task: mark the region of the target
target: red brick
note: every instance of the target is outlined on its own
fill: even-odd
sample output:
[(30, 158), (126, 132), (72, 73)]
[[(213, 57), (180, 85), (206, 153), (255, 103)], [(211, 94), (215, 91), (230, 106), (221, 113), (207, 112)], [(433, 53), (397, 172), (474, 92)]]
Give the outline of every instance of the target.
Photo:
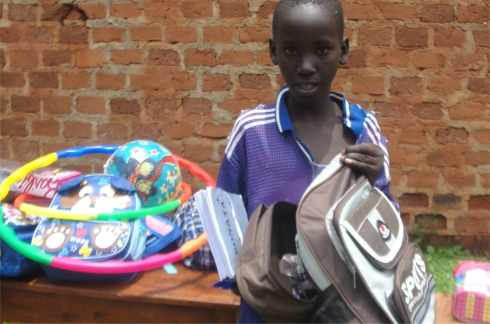
[(490, 32), (487, 30), (478, 30), (472, 32), (473, 36), (474, 41), (475, 40), (477, 48), (478, 47), (490, 47)]
[(0, 128), (3, 136), (25, 137), (29, 135), (28, 134), (26, 126), (26, 122), (25, 118), (4, 118), (0, 119)]
[(171, 98), (168, 99), (164, 98), (147, 98), (144, 105), (146, 109), (146, 114), (149, 116), (163, 116), (175, 114), (177, 110), (177, 104), (175, 99)]
[(453, 71), (478, 71), (482, 70), (485, 64), (485, 56), (478, 54), (471, 54), (469, 55), (455, 55), (452, 61), (453, 65)]
[(438, 194), (433, 196), (433, 202), (434, 206), (437, 206), (437, 209), (452, 210), (461, 210), (463, 199), (460, 197), (454, 194), (450, 193), (451, 194)]
[(168, 26), (166, 29), (166, 41), (169, 43), (192, 43), (197, 42), (197, 32), (195, 27), (187, 26), (180, 27), (176, 26)]
[(462, 47), (465, 41), (466, 41), (465, 32), (461, 30), (449, 29), (448, 30), (444, 29), (436, 29), (434, 32), (434, 45), (440, 47), (447, 47), (451, 48), (456, 47)]
[(37, 53), (35, 50), (18, 50), (10, 52), (10, 58), (11, 66), (16, 67), (24, 67), (33, 68), (37, 66), (39, 61)]
[(58, 137), (59, 135), (60, 124), (58, 121), (54, 120), (50, 119), (52, 120), (36, 120), (32, 121), (32, 135), (37, 136), (43, 136)]
[(388, 46), (391, 44), (392, 34), (392, 28), (386, 28), (378, 30), (374, 30), (371, 28), (360, 28), (358, 35), (358, 44), (361, 46), (365, 45), (380, 46)]
[(24, 76), (24, 74), (19, 72), (0, 72), (0, 83), (1, 87), (8, 88), (20, 88), (24, 86), (26, 82)]
[(136, 3), (131, 3), (127, 3), (111, 4), (110, 7), (110, 14), (112, 17), (121, 18), (135, 18), (140, 16), (140, 12)]
[(453, 128), (443, 128), (437, 129), (435, 138), (438, 143), (443, 144), (466, 144), (468, 140), (468, 132), (463, 128), (457, 128), (451, 127)]
[(427, 194), (423, 193), (406, 193), (401, 196), (399, 200), (400, 208), (427, 208), (428, 206), (428, 198)]
[(407, 174), (407, 183), (409, 187), (416, 188), (431, 188), (435, 187), (438, 183), (439, 175), (437, 172), (419, 171), (412, 171)]
[(273, 1), (265, 1), (260, 7), (256, 15), (260, 19), (267, 19), (272, 18), (273, 13), (277, 3)]
[[(473, 237), (480, 235), (488, 237), (488, 234), (490, 230), (489, 225), (488, 218), (478, 218), (471, 215), (464, 215), (454, 220), (454, 228), (457, 233), (461, 235), (469, 235)], [(488, 245), (483, 249), (488, 251)]]
[(63, 89), (72, 89), (70, 90), (85, 89), (90, 88), (91, 82), (91, 74), (89, 73), (82, 72), (80, 73), (69, 73), (61, 74), (62, 86)]
[(241, 43), (249, 43), (254, 42), (267, 44), (271, 36), (272, 36), (270, 27), (266, 26), (252, 26), (250, 27), (244, 27), (240, 28), (239, 33), (239, 39)]
[(187, 145), (185, 147), (184, 146), (185, 158), (191, 161), (200, 162), (205, 162), (211, 160), (212, 155), (214, 150), (213, 146), (207, 145), (197, 145), (195, 146)]
[(78, 112), (90, 114), (105, 114), (106, 111), (105, 108), (106, 101), (104, 97), (96, 96), (80, 96), (77, 98), (76, 105), (76, 109)]
[(480, 184), (485, 188), (490, 188), (490, 173), (485, 173), (480, 175)]
[(223, 102), (218, 105), (220, 108), (230, 112), (236, 114), (243, 110), (257, 107), (259, 101), (255, 100), (243, 99), (224, 99)]
[(406, 105), (405, 103), (397, 102), (388, 102), (385, 101), (381, 102), (375, 102), (374, 105), (374, 111), (379, 112), (379, 115), (377, 115), (377, 118), (380, 119), (392, 117), (397, 118), (402, 118), (405, 116), (406, 112)]
[(185, 18), (203, 18), (212, 16), (212, 12), (213, 2), (210, 0), (184, 0), (182, 3), (182, 13)]
[(181, 72), (183, 73), (178, 73), (173, 75), (173, 77), (171, 81), (171, 86), (174, 90), (179, 91), (193, 90), (196, 89), (197, 84), (196, 75), (194, 72)]
[(471, 5), (469, 6), (458, 6), (457, 11), (458, 21), (462, 23), (488, 23), (489, 19), (489, 10), (488, 5), (482, 6)]
[(440, 104), (436, 103), (423, 103), (415, 105), (414, 106), (412, 110), (412, 113), (414, 116), (424, 120), (440, 120), (443, 116), (442, 107)]
[(490, 131), (487, 129), (483, 129), (485, 130), (478, 130), (473, 133), (474, 138), (480, 143), (485, 144), (490, 144)]
[(402, 47), (428, 47), (428, 30), (424, 28), (395, 28), (395, 39), (397, 44)]
[(390, 81), (391, 86), (390, 89), (390, 93), (394, 95), (405, 95), (418, 93), (422, 93), (423, 90), (422, 85), (422, 80), (417, 77), (404, 77), (400, 78), (391, 78)]
[(112, 50), (111, 53), (111, 60), (116, 64), (128, 65), (131, 64), (137, 64), (141, 63), (143, 53), (142, 50)]
[(106, 5), (101, 3), (82, 3), (78, 4), (79, 9), (83, 10), (86, 15), (88, 19), (102, 19), (106, 18)]
[(121, 90), (125, 88), (126, 80), (126, 75), (124, 74), (113, 74), (101, 73), (97, 73), (96, 76), (96, 81), (95, 83), (96, 89), (103, 90)]
[(445, 59), (444, 55), (440, 54), (436, 54), (425, 52), (417, 52), (412, 54), (412, 60), (415, 66), (419, 69), (427, 69), (431, 68), (438, 69), (443, 68), (445, 64)]
[(446, 144), (443, 149), (434, 150), (428, 153), (426, 157), (426, 162), (428, 166), (437, 167), (458, 167), (464, 164), (464, 153), (462, 147), (458, 145), (454, 145)]
[(40, 112), (40, 99), (39, 97), (31, 96), (19, 96), (13, 95), (11, 98), (11, 109), (13, 112), (36, 113)]
[(98, 124), (96, 127), (96, 132), (98, 139), (104, 142), (108, 142), (117, 141), (122, 139), (127, 138), (128, 131), (127, 126), (122, 124), (112, 123), (107, 123), (103, 124)]
[(72, 5), (55, 3), (54, 1), (50, 2), (45, 1), (42, 6), (42, 10), (41, 21), (49, 21), (53, 22), (62, 23), (64, 19), (68, 16), (73, 9)]
[(21, 41), (21, 32), (19, 27), (2, 27), (4, 28), (0, 28), (0, 38), (3, 43), (16, 43)]
[(274, 65), (271, 60), (269, 50), (263, 50), (257, 54), (257, 64), (265, 66), (272, 66)]
[(468, 201), (468, 206), (470, 210), (474, 210), (483, 209), (487, 210), (490, 209), (490, 195), (481, 195), (477, 196), (475, 195), (470, 197)]
[(370, 4), (348, 4), (348, 3), (343, 5), (345, 19), (350, 20), (376, 20), (378, 16), (377, 10), (374, 5)]
[(83, 68), (98, 67), (105, 66), (106, 62), (105, 52), (101, 50), (95, 50), (85, 49), (87, 50), (78, 51), (76, 55), (76, 58), (77, 66)]
[(432, 5), (428, 5), (422, 6), (420, 21), (422, 22), (437, 23), (448, 23), (454, 21), (455, 17), (453, 5), (437, 4)]
[(40, 147), (38, 141), (25, 140), (21, 139), (21, 140), (14, 138), (12, 142), (12, 147), (16, 149), (13, 150), (13, 159), (23, 161), (31, 161), (34, 159), (39, 158), (40, 154)]
[(353, 93), (358, 94), (384, 95), (384, 77), (380, 76), (369, 76), (365, 77), (361, 76), (354, 76), (352, 79), (352, 89)]
[(97, 43), (98, 42), (104, 43), (115, 42), (123, 42), (124, 40), (124, 34), (125, 30), (124, 28), (110, 27), (101, 26), (99, 27), (94, 27), (93, 30), (93, 41)]
[(72, 60), (72, 53), (71, 51), (61, 50), (44, 50), (43, 53), (43, 65), (46, 66), (56, 66), (64, 64), (71, 64)]
[(165, 126), (165, 129), (161, 132), (163, 133), (167, 136), (171, 138), (178, 139), (184, 139), (188, 138), (193, 137), (196, 135), (195, 127), (195, 123), (172, 123), (174, 124), (169, 124)]
[(467, 188), (475, 186), (475, 175), (471, 173), (467, 174), (463, 172), (457, 168), (451, 168), (449, 169), (443, 169), (442, 173), (445, 183), (446, 183), (453, 188)]
[(474, 152), (469, 150), (464, 153), (465, 160), (465, 164), (467, 165), (476, 166), (488, 165), (490, 162), (490, 152), (486, 151), (478, 151)]
[(220, 44), (231, 44), (235, 35), (236, 31), (235, 27), (211, 26), (205, 26), (203, 30), (203, 43)]
[(462, 80), (458, 79), (438, 78), (440, 79), (429, 79), (428, 82), (427, 89), (431, 91), (445, 93), (449, 94), (461, 90), (461, 81)]
[(469, 81), (468, 86), (468, 90), (472, 92), (477, 93), (487, 94), (489, 93), (489, 89), (490, 83), (488, 78), (470, 78)]
[(486, 112), (485, 106), (476, 104), (462, 104), (449, 108), (449, 118), (456, 120), (464, 120), (479, 119), (486, 115), (486, 118), (488, 118), (488, 112)]
[(4, 97), (0, 97), (0, 112), (1, 114), (5, 114), (7, 110), (8, 103), (6, 99)]
[(45, 113), (56, 114), (68, 114), (72, 112), (72, 97), (68, 96), (45, 96), (43, 99), (43, 110)]
[(211, 115), (212, 109), (212, 103), (209, 99), (201, 98), (184, 98), (182, 101), (182, 107), (184, 114), (189, 115), (194, 115), (207, 116)]
[(380, 4), (381, 12), (385, 19), (390, 20), (409, 20), (415, 17), (416, 12), (416, 8), (414, 5), (392, 4)]
[(9, 20), (13, 21), (24, 22), (29, 22), (36, 21), (38, 16), (38, 5), (22, 4), (9, 4)]
[(61, 26), (59, 32), (59, 42), (62, 44), (88, 44), (88, 29), (84, 26), (72, 26), (74, 27), (66, 26)]
[(149, 52), (148, 61), (148, 65), (151, 66), (179, 66), (180, 64), (180, 60), (179, 55), (176, 51), (170, 50), (163, 50), (151, 49)]
[(166, 1), (150, 2), (146, 2), (144, 8), (143, 7), (144, 13), (147, 17), (162, 17), (171, 20), (175, 21), (174, 17), (181, 18), (182, 14), (181, 15), (182, 10), (181, 1), (179, 0), (168, 0)]
[(185, 62), (186, 66), (216, 66), (216, 52), (213, 50), (200, 50), (191, 48), (193, 49), (188, 49), (184, 51), (185, 57)]
[(229, 75), (221, 74), (203, 74), (202, 77), (202, 91), (206, 92), (213, 91), (228, 91), (232, 89), (233, 87), (230, 76)]
[(31, 72), (30, 74), (29, 72), (29, 77), (30, 87), (33, 88), (58, 88), (58, 77), (57, 73), (53, 72)]
[(141, 108), (140, 104), (138, 100), (134, 99), (115, 98), (110, 101), (110, 109), (112, 114), (119, 115), (123, 114), (126, 115), (130, 115), (139, 116), (141, 109)]
[(366, 59), (368, 55), (368, 51), (363, 47), (357, 47), (350, 51), (348, 59), (347, 64), (339, 66), (343, 69), (354, 69), (365, 68), (366, 66)]
[(130, 39), (134, 41), (161, 41), (162, 39), (162, 30), (160, 26), (135, 26), (130, 28)]
[(219, 1), (219, 18), (246, 18), (250, 17), (249, 5), (248, 1), (242, 0), (236, 1)]
[(418, 150), (408, 149), (390, 149), (390, 166), (395, 168), (398, 167), (415, 166), (417, 165), (419, 153)]
[(29, 27), (28, 29), (27, 27), (26, 37), (28, 42), (31, 43), (39, 43), (52, 44), (54, 41), (55, 36), (54, 35), (55, 31), (55, 27)]
[(243, 89), (266, 90), (271, 88), (270, 77), (266, 74), (243, 74), (239, 76), (239, 81), (240, 85)]
[(219, 64), (229, 64), (235, 66), (241, 66), (250, 64), (254, 62), (254, 53), (249, 51), (243, 51), (225, 50), (220, 55), (218, 60)]
[(371, 64), (376, 67), (384, 67), (388, 66), (401, 67), (407, 67), (409, 61), (408, 58), (408, 54), (405, 52), (395, 51), (397, 52), (385, 51), (372, 53), (371, 58)]
[(151, 141), (158, 142), (158, 140), (161, 135), (161, 127), (157, 124), (131, 124), (130, 129), (130, 138), (134, 140), (143, 139)]
[(64, 129), (63, 136), (69, 138), (83, 138), (88, 139), (92, 138), (92, 125), (89, 123), (68, 121), (64, 123)]
[(403, 130), (403, 135), (399, 142), (401, 144), (426, 144), (427, 140), (427, 128), (421, 126), (413, 125), (409, 127), (404, 129)]
[(206, 123), (203, 127), (201, 135), (208, 138), (225, 139), (228, 135), (232, 129), (233, 125), (229, 124), (219, 124), (217, 125), (213, 123)]

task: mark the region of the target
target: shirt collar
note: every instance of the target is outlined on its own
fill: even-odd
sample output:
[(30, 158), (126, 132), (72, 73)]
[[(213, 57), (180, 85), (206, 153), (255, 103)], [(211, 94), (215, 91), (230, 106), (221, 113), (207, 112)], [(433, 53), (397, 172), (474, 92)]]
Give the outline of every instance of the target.
[[(292, 131), (293, 129), (292, 123), (289, 116), (286, 105), (286, 102), (289, 95), (289, 90), (287, 86), (285, 86), (280, 89), (277, 96), (276, 103), (275, 111), (276, 109), (276, 122), (281, 133), (288, 130)], [(342, 114), (343, 122), (347, 127), (352, 128), (351, 115), (350, 108), (348, 103), (344, 95), (340, 93), (331, 91), (330, 96), (331, 100), (339, 105), (342, 109)]]

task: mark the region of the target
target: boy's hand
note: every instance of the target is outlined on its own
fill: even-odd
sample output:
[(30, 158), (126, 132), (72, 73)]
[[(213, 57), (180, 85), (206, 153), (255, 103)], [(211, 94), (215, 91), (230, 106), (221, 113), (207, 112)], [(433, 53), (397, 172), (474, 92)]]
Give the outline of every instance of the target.
[(378, 145), (370, 143), (366, 143), (358, 145), (352, 145), (343, 150), (339, 161), (349, 166), (364, 173), (371, 184), (373, 186), (383, 168), (384, 156), (382, 150)]

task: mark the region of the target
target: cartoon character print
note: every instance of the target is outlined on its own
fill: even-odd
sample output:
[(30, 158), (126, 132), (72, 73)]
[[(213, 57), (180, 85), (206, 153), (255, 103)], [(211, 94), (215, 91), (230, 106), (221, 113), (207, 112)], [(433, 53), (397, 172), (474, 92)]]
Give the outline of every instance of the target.
[[(143, 202), (147, 201), (149, 197), (156, 195), (159, 189), (165, 192), (166, 188), (158, 188), (153, 185), (162, 175), (163, 164), (170, 164), (175, 166), (175, 159), (171, 156), (167, 156), (157, 162), (151, 157), (147, 158), (140, 163), (139, 161), (133, 158), (129, 158), (127, 164), (123, 158), (119, 156), (115, 156), (113, 162), (119, 173), (125, 178), (134, 186), (136, 187), (142, 198)], [(171, 180), (175, 181), (179, 176), (173, 173), (169, 175)]]
[(45, 251), (50, 253), (54, 253), (59, 251), (65, 247), (74, 231), (74, 228), (68, 225), (64, 224), (54, 224), (45, 228), (42, 234), (42, 246)]
[(133, 202), (131, 197), (124, 192), (115, 188), (109, 183), (103, 185), (98, 188), (96, 186), (89, 184), (85, 181), (82, 181), (77, 189), (61, 197), (59, 204), (60, 207), (64, 209), (68, 209), (74, 212), (83, 213), (110, 213), (117, 209), (123, 210), (129, 207)]
[(109, 223), (105, 224), (102, 224), (95, 226), (90, 230), (91, 244), (93, 247), (99, 254), (111, 251), (116, 245), (119, 241), (119, 239), (126, 230), (122, 225), (122, 223)]

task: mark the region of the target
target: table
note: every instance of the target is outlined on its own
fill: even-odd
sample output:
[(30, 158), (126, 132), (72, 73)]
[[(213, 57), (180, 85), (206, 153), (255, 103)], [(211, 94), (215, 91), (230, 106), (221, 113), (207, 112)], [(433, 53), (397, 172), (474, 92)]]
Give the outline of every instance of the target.
[(211, 287), (220, 280), (217, 272), (203, 271), (186, 268), (180, 263), (176, 263), (177, 274), (172, 275), (165, 272), (162, 268), (141, 272), (131, 282), (124, 284), (89, 284), (53, 282), (45, 276), (23, 279), (2, 278), (0, 294), (0, 322), (40, 322), (116, 323), (161, 323), (165, 322), (180, 323), (236, 323), (239, 306), (239, 297), (230, 291)]

